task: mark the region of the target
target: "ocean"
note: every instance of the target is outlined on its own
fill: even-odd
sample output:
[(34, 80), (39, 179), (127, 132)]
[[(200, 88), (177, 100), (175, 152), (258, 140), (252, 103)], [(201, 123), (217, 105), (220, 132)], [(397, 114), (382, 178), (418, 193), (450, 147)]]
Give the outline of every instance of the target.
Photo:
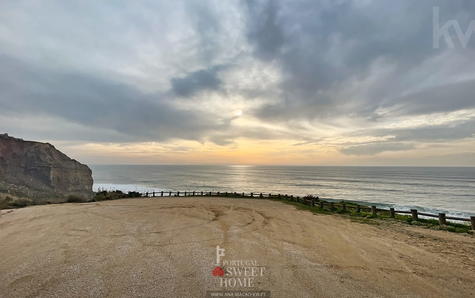
[(92, 166), (94, 181), (94, 190), (151, 191), (205, 191), (271, 193), (301, 195), (312, 194), (324, 198), (353, 201), (376, 205), (382, 207), (395, 207), (401, 209), (415, 208), (421, 211), (432, 212), (445, 212), (450, 215), (463, 216), (475, 216), (475, 167), (345, 167), (301, 166), (254, 166), (188, 165), (96, 165)]

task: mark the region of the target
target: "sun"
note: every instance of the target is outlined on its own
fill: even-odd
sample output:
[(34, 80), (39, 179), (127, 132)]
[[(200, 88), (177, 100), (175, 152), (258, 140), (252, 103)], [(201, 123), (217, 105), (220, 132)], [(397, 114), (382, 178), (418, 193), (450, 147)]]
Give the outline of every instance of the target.
[(243, 114), (242, 110), (237, 110), (233, 112), (233, 114), (235, 117), (239, 117), (243, 115)]

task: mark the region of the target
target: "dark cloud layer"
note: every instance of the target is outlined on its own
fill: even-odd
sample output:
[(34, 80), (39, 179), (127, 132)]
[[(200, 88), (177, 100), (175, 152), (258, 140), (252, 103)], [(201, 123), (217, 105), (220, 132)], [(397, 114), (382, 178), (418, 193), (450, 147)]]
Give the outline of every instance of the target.
[(400, 114), (424, 114), (436, 112), (448, 112), (475, 107), (475, 100), (474, 96), (475, 92), (475, 80), (470, 80), (454, 83), (448, 83), (442, 86), (438, 86), (403, 96), (394, 98), (382, 104), (385, 106), (391, 106), (400, 105), (401, 107), (395, 110), (395, 113)]
[[(257, 110), (256, 114), (269, 120), (282, 119), (333, 117), (339, 113), (353, 113), (363, 116), (370, 117), (380, 107), (403, 104), (408, 113), (424, 113), (434, 111), (446, 111), (475, 106), (475, 100), (467, 100), (466, 94), (472, 92), (472, 82), (462, 83), (464, 89), (459, 91), (452, 83), (446, 88), (444, 82), (438, 82), (441, 86), (408, 96), (401, 96), (413, 84), (401, 85), (400, 81), (409, 72), (422, 67), (423, 63), (447, 49), (433, 49), (433, 9), (436, 5), (443, 13), (442, 25), (444, 20), (458, 19), (462, 28), (475, 13), (475, 3), (468, 1), (370, 1), (365, 4), (361, 1), (249, 1), (248, 38), (255, 48), (255, 56), (266, 61), (273, 60), (282, 65), (284, 79), (281, 86), (285, 95), (283, 99), (267, 105)], [(381, 61), (386, 61), (389, 67), (394, 67), (394, 72), (383, 82), (373, 85), (363, 98), (336, 97), (338, 90), (350, 84), (354, 80), (364, 80), (370, 73), (374, 64)], [(352, 101), (351, 110), (345, 110), (344, 106), (348, 101)], [(473, 46), (463, 51), (473, 52)], [(458, 93), (463, 93), (460, 98)]]
[(206, 90), (218, 90), (222, 83), (217, 75), (219, 67), (213, 67), (213, 68), (204, 70), (200, 70), (193, 72), (187, 74), (186, 76), (178, 78), (172, 78), (171, 83), (173, 91), (179, 96), (187, 97), (192, 95), (198, 92)]
[(103, 141), (120, 141), (165, 140), (171, 138), (178, 137), (187, 139), (200, 140), (210, 131), (225, 128), (222, 124), (213, 121), (209, 115), (192, 111), (186, 111), (175, 108), (160, 94), (146, 94), (132, 87), (90, 75), (78, 73), (60, 73), (44, 68), (38, 67), (4, 56), (0, 56), (0, 88), (2, 95), (0, 99), (0, 107), (2, 114), (15, 113), (61, 117), (67, 120), (95, 129), (108, 129), (116, 132), (122, 138), (114, 140), (103, 139)]
[(451, 141), (467, 139), (475, 137), (475, 120), (466, 120), (449, 124), (451, 125), (443, 124), (413, 128), (386, 129), (366, 130), (355, 133), (352, 135), (369, 135), (383, 137), (387, 137), (388, 140), (377, 142), (371, 142), (367, 144), (343, 147), (341, 152), (350, 155), (372, 155), (388, 151), (402, 151), (416, 148), (416, 144), (433, 143), (450, 143)]

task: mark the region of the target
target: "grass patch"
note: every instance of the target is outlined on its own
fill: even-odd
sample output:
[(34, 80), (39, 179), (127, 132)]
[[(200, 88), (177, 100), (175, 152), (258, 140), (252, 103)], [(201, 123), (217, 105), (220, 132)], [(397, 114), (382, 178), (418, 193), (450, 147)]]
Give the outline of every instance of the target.
[(411, 216), (406, 215), (402, 215), (396, 214), (396, 219), (400, 221), (404, 222), (410, 225), (421, 226), (433, 229), (459, 233), (468, 233), (472, 234), (473, 232), (470, 225), (454, 222), (447, 221), (447, 224), (442, 226), (439, 224), (438, 220), (434, 219), (419, 218), (418, 220), (414, 220)]
[(333, 212), (331, 210), (321, 209), (320, 208), (315, 206), (315, 207), (303, 204), (299, 202), (289, 201), (281, 199), (271, 199), (274, 200), (279, 201), (289, 205), (291, 205), (295, 207), (299, 210), (306, 210), (316, 214), (333, 214)]
[[(316, 214), (335, 214), (347, 217), (352, 221), (362, 223), (374, 225), (379, 225), (385, 221), (390, 222), (398, 222), (410, 225), (417, 226), (437, 230), (443, 230), (451, 232), (474, 234), (469, 225), (447, 221), (447, 225), (440, 226), (438, 220), (434, 219), (419, 218), (418, 220), (414, 220), (412, 216), (396, 214), (395, 218), (391, 218), (389, 211), (378, 211), (377, 215), (374, 215), (370, 212), (362, 210), (360, 212), (356, 212), (356, 208), (359, 204), (348, 202), (344, 202), (346, 206), (346, 210), (344, 210), (340, 207), (336, 207), (337, 203), (339, 205), (344, 201), (335, 202), (335, 209), (332, 210), (328, 205), (328, 201), (324, 208), (320, 208), (319, 203), (316, 201), (316, 206), (312, 206), (302, 203), (304, 202), (290, 201), (283, 198), (271, 198), (271, 200), (276, 200), (295, 207), (300, 210), (306, 210)], [(360, 205), (362, 209), (369, 207)]]
[(351, 216), (350, 219), (351, 221), (361, 223), (375, 225), (379, 225), (382, 223), (370, 217), (363, 217)]

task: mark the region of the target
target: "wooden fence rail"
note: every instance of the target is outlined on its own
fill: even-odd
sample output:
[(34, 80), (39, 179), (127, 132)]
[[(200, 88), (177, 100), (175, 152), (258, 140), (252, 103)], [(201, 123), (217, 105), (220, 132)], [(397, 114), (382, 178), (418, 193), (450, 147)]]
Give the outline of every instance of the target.
[(371, 212), (374, 217), (379, 213), (385, 213), (394, 218), (396, 214), (410, 214), (413, 220), (418, 220), (420, 216), (430, 217), (438, 219), (440, 225), (445, 225), (447, 220), (451, 220), (467, 222), (471, 222), (472, 230), (475, 230), (475, 216), (467, 218), (452, 216), (448, 216), (444, 213), (434, 214), (419, 211), (415, 209), (407, 210), (396, 210), (393, 208), (385, 209), (374, 206), (359, 205), (353, 202), (348, 202), (342, 201), (340, 202), (330, 201), (311, 196), (305, 197), (283, 194), (260, 193), (230, 192), (195, 191), (194, 191), (154, 191), (142, 193), (142, 197), (198, 197), (209, 196), (220, 197), (243, 198), (268, 199), (279, 199), (302, 203), (311, 206), (317, 206), (322, 209), (328, 207), (332, 210), (339, 208), (343, 211), (347, 211), (349, 209), (354, 209), (358, 213), (362, 211)]

